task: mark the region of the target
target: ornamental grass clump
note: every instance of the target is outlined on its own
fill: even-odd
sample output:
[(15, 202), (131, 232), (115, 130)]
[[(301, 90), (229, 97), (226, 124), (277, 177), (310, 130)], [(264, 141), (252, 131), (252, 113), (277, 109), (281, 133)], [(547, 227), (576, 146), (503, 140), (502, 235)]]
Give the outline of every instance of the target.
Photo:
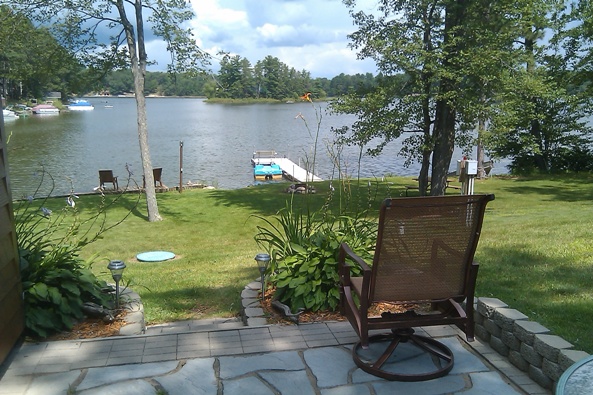
[[(35, 199), (33, 195), (16, 203), (14, 212), (23, 291), (26, 334), (36, 338), (43, 338), (60, 331), (69, 330), (84, 317), (83, 306), (88, 302), (108, 308), (111, 304), (111, 296), (104, 292), (110, 290), (105, 282), (97, 278), (91, 270), (92, 263), (97, 259), (96, 255), (85, 261), (79, 255), (83, 248), (97, 239), (109, 229), (123, 221), (123, 219), (111, 226), (106, 226), (105, 217), (106, 208), (114, 202), (107, 202), (104, 196), (95, 214), (82, 220), (77, 202), (79, 197), (71, 193), (66, 199), (66, 204), (57, 205), (57, 199)], [(42, 182), (44, 178), (50, 178), (53, 186), (53, 178), (43, 171)], [(85, 207), (87, 211), (93, 208)]]
[[(273, 218), (257, 217), (265, 223), (258, 226), (255, 241), (271, 255), (272, 260), (268, 270), (270, 281), (275, 287), (274, 298), (289, 306), (293, 312), (304, 309), (309, 311), (336, 310), (340, 301), (339, 286), (338, 257), (340, 244), (346, 242), (360, 257), (372, 259), (377, 231), (377, 222), (367, 218), (369, 209), (375, 206), (374, 201), (377, 196), (378, 182), (374, 187), (369, 180), (366, 196), (353, 196), (352, 181), (347, 175), (340, 157), (342, 150), (340, 145), (327, 143), (327, 151), (331, 158), (337, 178), (337, 194), (332, 182), (325, 204), (319, 210), (312, 210), (307, 194), (303, 196), (293, 196), (284, 208)], [(318, 140), (322, 117), (315, 108), (317, 133), (313, 134), (310, 130), (304, 115), (300, 112), (296, 118), (303, 121), (313, 140), (314, 147), (310, 170), (314, 174)], [(311, 95), (308, 93), (300, 98), (312, 102)], [(358, 191), (364, 191), (364, 188), (354, 188)], [(358, 274), (354, 268), (354, 275)]]
[(376, 232), (376, 223), (361, 217), (354, 217), (343, 215), (332, 217), (326, 213), (314, 212), (303, 212), (295, 208), (291, 202), (272, 220), (260, 217), (266, 224), (259, 226), (255, 239), (259, 245), (267, 249), (272, 257), (272, 261), (268, 270), (271, 275), (270, 280), (276, 289), (274, 298), (289, 306), (293, 312), (302, 309), (311, 311), (336, 310), (340, 302), (339, 288), (338, 259), (339, 247), (342, 242), (348, 243), (354, 251), (364, 257), (372, 257)]

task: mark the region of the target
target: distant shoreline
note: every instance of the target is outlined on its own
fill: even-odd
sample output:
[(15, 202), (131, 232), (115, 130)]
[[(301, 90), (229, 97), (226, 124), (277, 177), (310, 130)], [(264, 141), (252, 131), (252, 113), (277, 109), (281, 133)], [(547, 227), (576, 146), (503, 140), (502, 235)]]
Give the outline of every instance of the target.
[[(226, 104), (292, 104), (302, 102), (304, 101), (288, 98), (279, 100), (280, 99), (262, 98), (242, 98), (238, 99), (228, 98), (209, 98), (205, 96), (163, 96), (151, 94), (145, 97), (148, 99), (153, 98), (160, 98), (185, 99), (183, 98), (192, 99), (203, 99), (209, 103)], [(115, 99), (120, 98), (135, 98), (135, 94), (126, 94), (122, 95), (85, 95), (81, 97), (97, 99), (100, 98), (111, 98)], [(315, 99), (316, 102), (324, 102), (332, 100), (332, 98)]]

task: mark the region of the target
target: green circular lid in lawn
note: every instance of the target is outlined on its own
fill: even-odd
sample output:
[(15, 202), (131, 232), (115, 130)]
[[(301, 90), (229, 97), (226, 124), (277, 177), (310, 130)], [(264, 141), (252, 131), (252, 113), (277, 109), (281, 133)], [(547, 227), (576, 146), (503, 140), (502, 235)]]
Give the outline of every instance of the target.
[(137, 255), (136, 257), (138, 261), (147, 262), (158, 262), (172, 259), (175, 257), (175, 253), (164, 251), (151, 251), (149, 252), (144, 252)]

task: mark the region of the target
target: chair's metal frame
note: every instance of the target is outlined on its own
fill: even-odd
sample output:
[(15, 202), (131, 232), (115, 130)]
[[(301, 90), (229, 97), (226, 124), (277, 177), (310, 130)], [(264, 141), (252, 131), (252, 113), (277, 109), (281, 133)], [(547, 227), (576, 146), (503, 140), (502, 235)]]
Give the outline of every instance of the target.
[[(452, 195), (448, 196), (386, 199), (380, 209), (378, 235), (372, 268), (345, 244), (341, 245), (339, 257), (341, 312), (346, 316), (361, 340), (353, 348), (353, 358), (358, 367), (369, 373), (389, 380), (410, 381), (428, 380), (446, 375), (453, 368), (454, 356), (448, 347), (434, 339), (415, 334), (413, 328), (417, 327), (454, 324), (464, 332), (469, 342), (474, 340), (474, 324), (473, 305), (478, 266), (473, 260), (481, 230), (486, 204), (494, 199), (494, 195)], [(388, 361), (393, 361), (394, 350), (402, 343), (411, 343), (432, 354), (436, 361), (434, 370), (414, 374), (393, 372), (385, 368)], [(431, 311), (394, 313), (384, 312), (381, 316), (369, 317), (369, 308), (375, 302), (387, 302), (399, 305), (424, 304), (431, 307)], [(368, 348), (370, 342), (390, 342), (384, 353), (376, 361), (367, 361), (360, 356), (360, 350)], [(362, 276), (351, 276), (352, 262), (362, 270)], [(369, 331), (390, 329), (392, 333), (369, 336)], [(464, 229), (447, 230), (452, 226), (458, 226)], [(394, 274), (386, 277), (385, 272)]]

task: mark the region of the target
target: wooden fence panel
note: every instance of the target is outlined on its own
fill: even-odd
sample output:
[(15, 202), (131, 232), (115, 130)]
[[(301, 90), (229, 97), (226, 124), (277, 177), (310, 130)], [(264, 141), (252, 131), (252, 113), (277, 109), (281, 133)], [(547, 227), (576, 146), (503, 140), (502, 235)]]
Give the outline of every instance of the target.
[(0, 114), (0, 364), (4, 361), (23, 332), (24, 326), (24, 317), (18, 255), (12, 203), (8, 171), (6, 139), (3, 116)]

